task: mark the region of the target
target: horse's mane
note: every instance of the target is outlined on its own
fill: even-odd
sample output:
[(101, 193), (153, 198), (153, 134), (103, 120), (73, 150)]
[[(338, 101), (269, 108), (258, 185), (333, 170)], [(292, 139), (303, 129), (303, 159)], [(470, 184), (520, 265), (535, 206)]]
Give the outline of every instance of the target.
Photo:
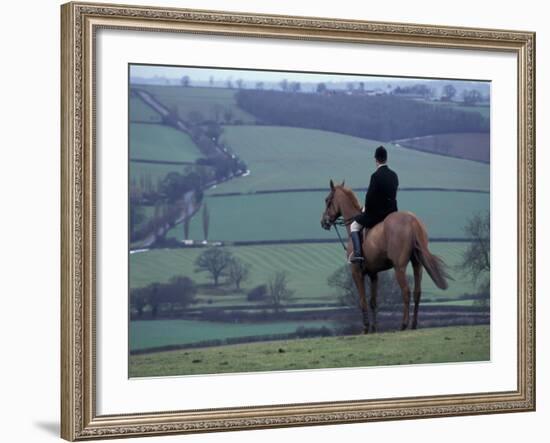
[(336, 188), (340, 189), (348, 198), (351, 202), (355, 209), (360, 210), (361, 206), (355, 194), (352, 189), (347, 187), (343, 185), (337, 185)]

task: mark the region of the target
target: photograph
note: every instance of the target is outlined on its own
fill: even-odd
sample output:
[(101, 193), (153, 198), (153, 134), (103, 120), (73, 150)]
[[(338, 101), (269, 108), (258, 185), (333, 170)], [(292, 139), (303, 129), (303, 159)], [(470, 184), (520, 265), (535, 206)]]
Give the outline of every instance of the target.
[(128, 68), (128, 378), (134, 378), (473, 362), (491, 361), (491, 81), (477, 79), (409, 77), (363, 73), (262, 70), (209, 66), (187, 66), (129, 63)]
[(253, 7), (249, 11), (183, 8), (178, 5), (129, 5), (70, 2), (61, 6), (60, 27), (60, 258), (60, 330), (60, 435), (68, 441), (233, 431), (315, 426), (399, 421), (395, 430), (418, 418), (445, 428), (449, 418), (536, 410), (536, 121), (536, 22), (523, 29), (486, 11), (460, 22), (456, 10), (446, 18), (395, 12), (392, 19), (354, 6), (341, 13), (337, 6), (322, 10)]

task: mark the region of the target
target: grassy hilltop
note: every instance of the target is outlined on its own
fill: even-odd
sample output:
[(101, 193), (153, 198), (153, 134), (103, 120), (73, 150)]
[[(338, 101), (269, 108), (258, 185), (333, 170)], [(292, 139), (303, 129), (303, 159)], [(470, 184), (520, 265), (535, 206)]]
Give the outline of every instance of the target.
[(225, 373), (329, 368), (359, 367), (389, 365), (486, 361), (490, 359), (490, 333), (489, 326), (468, 326), (427, 329), (423, 330), (384, 333), (356, 336), (329, 337), (286, 341), (278, 341), (166, 352), (130, 356), (129, 365), (129, 377), (138, 377)]

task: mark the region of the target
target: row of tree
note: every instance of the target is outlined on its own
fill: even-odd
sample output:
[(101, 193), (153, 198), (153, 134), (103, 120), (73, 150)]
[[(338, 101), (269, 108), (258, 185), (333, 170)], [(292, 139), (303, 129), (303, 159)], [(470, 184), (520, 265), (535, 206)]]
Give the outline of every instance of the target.
[[(248, 280), (250, 273), (250, 266), (235, 256), (227, 249), (220, 247), (212, 247), (207, 249), (197, 257), (195, 262), (196, 272), (207, 272), (212, 279), (214, 286), (219, 286), (221, 278), (226, 277), (226, 283), (234, 285), (236, 291), (240, 291), (242, 283)], [(268, 303), (275, 311), (281, 310), (286, 303), (293, 298), (294, 292), (289, 286), (288, 273), (281, 271), (275, 273), (271, 276), (266, 284), (260, 285), (252, 289), (247, 295), (248, 301)]]
[(218, 106), (212, 106), (212, 119), (206, 118), (200, 111), (196, 110), (189, 111), (186, 115), (182, 114), (177, 106), (173, 106), (169, 108), (169, 113), (163, 117), (163, 123), (181, 130), (180, 123), (183, 123), (186, 131), (201, 152), (204, 157), (197, 161), (197, 164), (210, 166), (215, 172), (215, 179), (219, 181), (227, 178), (233, 174), (238, 174), (245, 171), (247, 167), (246, 164), (233, 153), (231, 147), (225, 142), (220, 139), (223, 133), (222, 122), (228, 123), (233, 117), (233, 111), (229, 109), (224, 109)]
[(478, 113), (466, 112), (453, 107), (443, 107), (433, 104), (407, 99), (394, 95), (372, 96), (297, 94), (275, 91), (241, 90), (236, 93), (237, 103), (241, 108), (257, 117), (262, 123), (267, 124), (317, 129), (343, 133), (364, 138), (386, 141), (421, 136), (446, 133), (475, 132), (489, 132), (489, 120)]
[[(186, 205), (184, 196), (191, 192), (196, 205), (202, 200), (202, 191), (209, 178), (205, 167), (186, 167), (182, 173), (172, 171), (158, 181), (155, 187), (143, 188), (134, 181), (130, 185), (130, 232), (131, 241), (140, 240), (153, 233), (162, 236), (166, 233), (166, 227), (172, 227), (180, 216)], [(145, 207), (152, 207), (154, 212), (147, 214)]]
[[(463, 104), (471, 106), (475, 105), (487, 99), (483, 97), (483, 95), (478, 90), (474, 89), (466, 89), (462, 91), (461, 97)], [(451, 83), (443, 87), (443, 93), (440, 100), (448, 102), (456, 101), (455, 96), (456, 98), (457, 90)]]
[[(390, 94), (395, 95), (421, 97), (425, 99), (431, 99), (437, 95), (436, 88), (431, 87), (424, 83), (420, 83), (409, 85), (401, 85), (393, 87), (391, 83), (387, 83), (385, 91), (379, 88), (381, 94), (386, 95)], [(461, 94), (461, 101), (467, 105), (474, 105), (480, 102), (487, 100), (478, 89), (464, 89)], [(295, 93), (303, 90), (301, 82), (282, 79), (278, 84), (278, 90), (285, 92), (291, 92)], [(450, 83), (443, 87), (439, 94), (442, 101), (456, 101), (457, 88)], [(348, 93), (361, 95), (366, 92), (364, 81), (357, 82), (346, 82), (346, 89)], [(326, 82), (318, 82), (314, 90), (319, 94), (344, 92), (345, 90), (341, 88), (335, 90), (328, 88)], [(234, 81), (230, 78), (225, 81), (226, 88), (231, 89), (236, 88), (240, 90), (245, 88), (245, 83), (243, 79), (237, 79)], [(248, 89), (263, 90), (265, 86), (264, 82), (260, 81), (256, 81), (248, 85)], [(191, 87), (191, 78), (186, 75), (181, 78), (180, 83), (183, 87)], [(232, 111), (228, 109), (228, 115), (224, 117), (228, 123), (231, 119)], [(214, 84), (214, 78), (212, 76), (208, 84), (212, 87)]]
[(146, 309), (150, 310), (152, 318), (157, 318), (160, 313), (171, 313), (184, 311), (190, 304), (194, 302), (197, 291), (197, 286), (189, 277), (173, 277), (168, 283), (153, 283), (145, 287), (132, 290), (130, 296), (130, 309), (136, 313), (138, 317), (142, 317)]
[[(150, 311), (151, 317), (156, 318), (161, 314), (183, 313), (187, 307), (195, 302), (198, 287), (192, 279), (182, 276), (173, 277), (168, 283), (153, 283), (142, 288), (132, 289), (130, 297), (130, 308), (139, 318), (143, 317), (145, 310)], [(208, 272), (213, 281), (215, 287), (220, 286), (222, 277), (226, 278), (225, 284), (234, 285), (236, 291), (241, 291), (241, 284), (249, 279), (250, 267), (225, 249), (218, 247), (210, 247), (200, 254), (195, 263), (197, 272)], [(284, 272), (275, 272), (266, 283), (253, 288), (246, 296), (249, 301), (263, 303), (276, 312), (281, 312), (286, 304), (293, 298), (294, 292), (289, 286), (288, 274)]]

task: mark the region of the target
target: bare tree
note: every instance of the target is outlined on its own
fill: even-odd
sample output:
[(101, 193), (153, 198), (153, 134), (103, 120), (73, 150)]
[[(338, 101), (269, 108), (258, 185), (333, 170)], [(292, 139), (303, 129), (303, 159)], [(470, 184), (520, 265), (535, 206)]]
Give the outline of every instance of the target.
[(294, 297), (294, 290), (289, 289), (288, 284), (288, 273), (281, 271), (273, 275), (270, 279), (267, 286), (268, 290), (266, 301), (273, 306), (274, 310), (277, 312), (281, 311), (284, 304)]
[(241, 284), (248, 279), (250, 271), (250, 266), (244, 263), (238, 258), (233, 258), (228, 268), (228, 278), (231, 283), (235, 285), (237, 291), (241, 290)]
[[(338, 319), (344, 328), (351, 328), (358, 331), (363, 329), (363, 312), (359, 296), (348, 265), (339, 268), (327, 279), (328, 285), (334, 288), (341, 304), (347, 308), (347, 314)], [(378, 273), (378, 278), (377, 305), (380, 307), (390, 307), (393, 309), (399, 309), (403, 302), (401, 290), (394, 276), (392, 271)], [(370, 301), (370, 283), (367, 278), (366, 286), (367, 296), (367, 301)], [(408, 275), (409, 285), (412, 285), (412, 278)]]
[(154, 216), (151, 222), (155, 243), (162, 235), (162, 231), (163, 223), (162, 219), (163, 211), (163, 206), (161, 202), (157, 201), (154, 207)]
[(162, 311), (174, 312), (177, 309), (182, 310), (194, 302), (197, 291), (196, 285), (190, 278), (183, 276), (175, 276), (167, 283), (153, 283), (145, 287), (131, 290), (130, 297), (130, 308), (137, 312), (137, 317), (142, 317), (147, 306), (149, 306), (152, 318), (156, 318)]
[(166, 284), (160, 284), (160, 290), (157, 296), (160, 296), (160, 302), (168, 305), (172, 312), (177, 305), (181, 309), (185, 309), (190, 304), (194, 302), (197, 291), (196, 285), (190, 278), (183, 276), (175, 276)]
[(189, 238), (190, 222), (190, 218), (192, 217), (187, 216), (183, 221), (184, 239), (184, 240), (188, 240)]
[(477, 214), (469, 220), (468, 224), (465, 226), (464, 231), (467, 237), (473, 239), (464, 253), (459, 267), (462, 271), (464, 275), (468, 276), (474, 284), (478, 285), (478, 288), (483, 292), (487, 291), (489, 286), (490, 258), (490, 215), (488, 211), (483, 214)]
[(233, 258), (231, 252), (219, 247), (210, 247), (204, 251), (201, 255), (198, 256), (195, 262), (196, 272), (209, 272), (214, 282), (215, 287), (219, 285), (219, 278), (225, 274)]
[(209, 223), (210, 217), (208, 208), (206, 202), (205, 202), (203, 206), (202, 217), (202, 224), (204, 236), (204, 240), (208, 242), (209, 227)]
[(149, 297), (148, 288), (139, 288), (131, 290), (130, 295), (130, 309), (136, 311), (138, 317), (142, 317), (144, 312), (145, 307), (147, 307), (149, 303)]
[(211, 114), (213, 119), (216, 123), (220, 122), (222, 113), (223, 111), (223, 107), (218, 103), (217, 103), (212, 106), (211, 107)]
[(301, 83), (299, 82), (291, 82), (289, 86), (290, 91), (295, 93), (301, 91)]
[(474, 89), (470, 90), (464, 90), (462, 94), (463, 102), (466, 105), (474, 105), (481, 101), (482, 100), (482, 96), (480, 92)]
[[(358, 293), (352, 278), (350, 267), (346, 265), (336, 270), (327, 280), (328, 285), (336, 289), (341, 303), (346, 306), (361, 313), (362, 311)], [(394, 276), (392, 271), (378, 273), (378, 283), (377, 300), (379, 306), (393, 306), (402, 304), (402, 292)], [(367, 288), (367, 297), (370, 298), (370, 282), (367, 281), (366, 290)], [(408, 275), (409, 285), (412, 285), (412, 278)]]
[(233, 117), (233, 110), (232, 112), (231, 108), (226, 108), (224, 111), (223, 115), (225, 123), (228, 124), (232, 121)]
[(193, 125), (197, 125), (204, 121), (204, 117), (200, 112), (196, 110), (191, 110), (187, 115), (188, 122)]
[(325, 93), (327, 90), (326, 84), (321, 82), (320, 84), (319, 82), (316, 88), (316, 92), (319, 93)]
[(455, 87), (451, 84), (449, 84), (444, 86), (442, 100), (447, 101), (452, 101), (452, 100), (455, 96), (457, 91)]
[(354, 310), (357, 309), (361, 312), (361, 307), (357, 290), (352, 278), (350, 267), (345, 265), (336, 270), (335, 272), (328, 277), (327, 282), (329, 286), (335, 288), (337, 291), (337, 295), (342, 305), (349, 307)]

